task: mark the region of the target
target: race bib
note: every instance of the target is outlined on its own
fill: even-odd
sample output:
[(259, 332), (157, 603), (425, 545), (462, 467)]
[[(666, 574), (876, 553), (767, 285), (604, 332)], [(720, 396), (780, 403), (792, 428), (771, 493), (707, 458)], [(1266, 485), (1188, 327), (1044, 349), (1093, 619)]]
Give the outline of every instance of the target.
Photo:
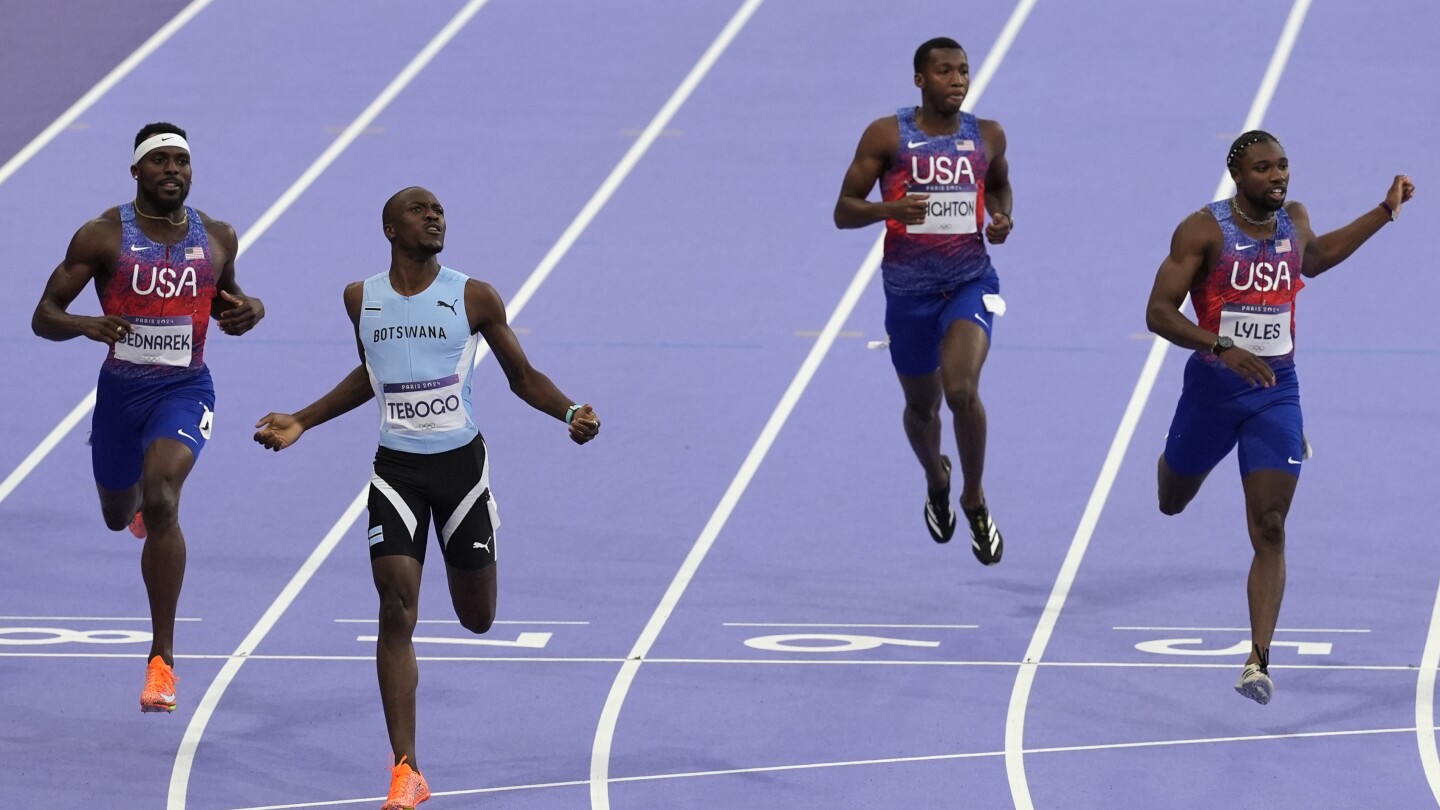
[(138, 316), (121, 316), (131, 323), (133, 329), (114, 345), (114, 357), (118, 360), (139, 365), (153, 365), (187, 367), (191, 364), (193, 344), (193, 320), (188, 316), (160, 317)]
[(436, 380), (402, 383), (386, 383), (383, 388), (386, 429), (393, 434), (415, 436), (466, 427), (466, 413), (464, 409), (462, 386), (458, 374)]
[(1292, 305), (1225, 304), (1222, 308), (1219, 335), (1231, 337), (1235, 345), (1261, 357), (1287, 356), (1293, 349), (1292, 331)]
[(978, 232), (977, 199), (976, 190), (966, 191), (931, 192), (925, 202), (927, 206), (925, 222), (921, 224), (907, 226), (907, 234), (938, 234), (951, 235), (974, 234)]

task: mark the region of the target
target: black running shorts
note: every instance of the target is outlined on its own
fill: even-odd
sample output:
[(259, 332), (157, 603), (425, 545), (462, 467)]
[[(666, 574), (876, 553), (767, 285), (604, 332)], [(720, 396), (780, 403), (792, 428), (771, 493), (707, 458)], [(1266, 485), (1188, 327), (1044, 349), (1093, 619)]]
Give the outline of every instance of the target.
[(381, 447), (377, 450), (368, 498), (369, 521), (368, 536), (371, 559), (400, 553), (424, 562), (431, 515), (447, 566), (462, 570), (481, 570), (496, 561), (496, 531), (501, 523), (489, 486), (489, 466), (484, 439), (478, 435), (470, 444), (453, 450), (430, 454), (409, 453)]

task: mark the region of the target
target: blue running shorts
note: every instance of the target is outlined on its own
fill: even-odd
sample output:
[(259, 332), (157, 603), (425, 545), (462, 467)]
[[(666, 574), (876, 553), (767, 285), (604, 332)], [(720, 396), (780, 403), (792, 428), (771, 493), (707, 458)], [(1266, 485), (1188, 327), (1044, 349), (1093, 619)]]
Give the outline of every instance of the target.
[(1278, 470), (1299, 476), (1304, 458), (1303, 424), (1298, 382), (1294, 365), (1275, 367), (1275, 384), (1269, 388), (1253, 386), (1222, 363), (1201, 359), (1198, 354), (1190, 357), (1185, 369), (1182, 393), (1166, 440), (1164, 458), (1174, 472), (1188, 476), (1209, 472), (1235, 447), (1242, 478), (1254, 470)]
[(988, 341), (996, 314), (989, 311), (983, 296), (999, 294), (999, 276), (992, 268), (986, 275), (964, 283), (946, 292), (916, 295), (901, 295), (886, 293), (886, 308), (885, 323), (892, 363), (899, 374), (907, 376), (923, 376), (935, 372), (940, 366), (940, 347), (945, 334), (952, 323), (961, 320), (972, 321), (984, 329)]
[(195, 373), (155, 379), (121, 377), (102, 371), (99, 378), (90, 440), (94, 478), (106, 490), (125, 490), (140, 480), (145, 450), (158, 438), (173, 438), (189, 447), (197, 459), (211, 434), (215, 398), (212, 380), (207, 368), (202, 367)]

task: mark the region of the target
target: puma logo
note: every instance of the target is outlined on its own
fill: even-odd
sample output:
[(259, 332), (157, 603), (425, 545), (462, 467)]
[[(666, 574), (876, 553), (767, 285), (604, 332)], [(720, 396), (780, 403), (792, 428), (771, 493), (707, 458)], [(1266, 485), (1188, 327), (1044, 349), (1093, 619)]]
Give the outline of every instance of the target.
[(452, 314), (457, 314), (456, 305), (458, 303), (458, 299), (456, 299), (449, 303), (437, 300), (436, 304), (441, 307), (445, 307), (451, 310)]

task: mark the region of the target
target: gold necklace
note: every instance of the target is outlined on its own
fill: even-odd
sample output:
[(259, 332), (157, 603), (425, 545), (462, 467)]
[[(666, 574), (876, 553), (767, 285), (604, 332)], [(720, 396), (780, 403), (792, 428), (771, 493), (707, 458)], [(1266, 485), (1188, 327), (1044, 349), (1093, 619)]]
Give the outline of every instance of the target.
[(168, 217), (151, 215), (147, 214), (140, 210), (138, 203), (133, 206), (136, 213), (141, 217), (153, 220), (162, 221), (177, 227), (188, 224), (188, 212), (182, 208), (182, 219), (178, 222), (170, 220)]
[(1260, 220), (1256, 220), (1249, 217), (1239, 208), (1234, 196), (1230, 200), (1230, 205), (1234, 213), (1247, 223), (1257, 227), (1267, 227), (1276, 220), (1277, 213), (1273, 210), (1267, 219)]

